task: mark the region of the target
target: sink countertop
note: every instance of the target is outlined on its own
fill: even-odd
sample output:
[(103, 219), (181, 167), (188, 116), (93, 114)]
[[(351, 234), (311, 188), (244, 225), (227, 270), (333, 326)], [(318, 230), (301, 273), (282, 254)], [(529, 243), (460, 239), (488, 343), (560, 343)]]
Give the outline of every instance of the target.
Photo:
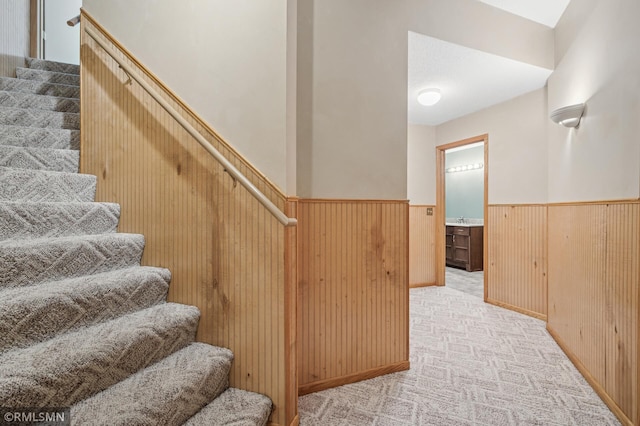
[(485, 226), (481, 223), (446, 223), (446, 226), (468, 227), (478, 227)]

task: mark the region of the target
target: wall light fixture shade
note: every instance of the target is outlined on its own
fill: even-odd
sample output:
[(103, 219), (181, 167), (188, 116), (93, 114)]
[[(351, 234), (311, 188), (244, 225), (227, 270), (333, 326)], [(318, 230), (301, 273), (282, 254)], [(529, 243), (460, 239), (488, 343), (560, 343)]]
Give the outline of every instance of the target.
[(434, 105), (440, 101), (441, 97), (441, 93), (440, 89), (434, 88), (430, 88), (421, 91), (418, 95), (417, 100), (420, 104), (426, 106), (430, 106)]
[(551, 120), (566, 127), (578, 127), (585, 108), (585, 103), (578, 104), (564, 107), (555, 110), (551, 112), (550, 116)]

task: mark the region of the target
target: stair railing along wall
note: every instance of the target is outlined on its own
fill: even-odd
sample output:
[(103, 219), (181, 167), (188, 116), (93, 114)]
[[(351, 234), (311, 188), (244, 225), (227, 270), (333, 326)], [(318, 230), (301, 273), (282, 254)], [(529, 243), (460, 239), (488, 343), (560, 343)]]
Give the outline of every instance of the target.
[(279, 189), (248, 163), (83, 10), (81, 38), (81, 121), (81, 172), (98, 175), (96, 199), (118, 202), (123, 207), (119, 231), (145, 234), (146, 246), (142, 263), (161, 265), (173, 271), (168, 300), (197, 306), (202, 313), (196, 340), (230, 348), (236, 354), (229, 378), (232, 386), (265, 394), (271, 398), (275, 408), (271, 418), (273, 424), (290, 424), (297, 419), (297, 391), (295, 358), (295, 227), (284, 227), (247, 191), (235, 182), (221, 165), (141, 87), (130, 79), (114, 59), (86, 33), (87, 28), (118, 53), (118, 59), (129, 66), (236, 168), (281, 211), (295, 212), (295, 202), (289, 202)]

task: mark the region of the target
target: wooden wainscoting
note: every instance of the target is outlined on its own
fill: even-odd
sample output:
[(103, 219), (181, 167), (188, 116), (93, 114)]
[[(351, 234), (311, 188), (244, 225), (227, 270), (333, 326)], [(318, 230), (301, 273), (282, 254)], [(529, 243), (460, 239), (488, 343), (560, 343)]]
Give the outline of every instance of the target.
[(409, 362), (408, 210), (408, 202), (402, 201), (320, 200), (301, 199), (298, 208), (299, 228), (298, 255), (299, 291), (298, 314), (298, 374), (300, 395), (408, 368)]
[(624, 424), (640, 425), (638, 379), (639, 343), (640, 227), (640, 202), (624, 202), (554, 205), (549, 205), (549, 298), (548, 329), (594, 388)]
[[(436, 227), (435, 226), (435, 206), (414, 205), (410, 205), (409, 210), (409, 284), (411, 288), (436, 285), (436, 263), (435, 240)], [(431, 214), (427, 214), (430, 210)]]
[[(144, 234), (147, 239), (142, 264), (168, 267), (172, 273), (168, 300), (197, 306), (202, 313), (197, 335), (197, 340), (230, 348), (235, 356), (230, 377), (231, 386), (267, 394), (276, 406), (271, 418), (272, 424), (289, 425), (297, 416), (297, 393), (295, 359), (295, 302), (295, 270), (285, 270), (286, 262), (295, 265), (295, 231), (288, 231), (240, 185), (236, 185), (223, 168), (136, 83), (127, 84), (128, 77), (118, 66), (85, 32), (86, 27), (92, 27), (106, 43), (118, 51), (121, 59), (134, 68), (190, 123), (282, 210), (287, 203), (284, 195), (231, 148), (205, 123), (97, 24), (87, 13), (83, 11), (81, 51), (81, 103), (82, 107), (81, 172), (98, 175), (97, 200), (119, 202), (122, 209), (119, 231)], [(295, 214), (295, 205), (286, 207)]]
[(0, 77), (15, 77), (15, 71), (16, 67), (25, 67), (25, 59), (30, 53), (30, 25), (31, 21), (30, 10), (30, 1), (26, 0), (4, 0), (0, 5)]
[(488, 216), (485, 221), (488, 232), (486, 272), (485, 302), (511, 309), (541, 319), (546, 319), (547, 309), (547, 205), (488, 205)]

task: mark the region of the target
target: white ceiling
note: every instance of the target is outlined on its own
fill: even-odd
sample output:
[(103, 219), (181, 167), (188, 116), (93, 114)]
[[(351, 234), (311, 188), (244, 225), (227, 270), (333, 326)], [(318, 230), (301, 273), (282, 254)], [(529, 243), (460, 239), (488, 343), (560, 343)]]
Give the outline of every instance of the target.
[[(408, 98), (408, 121), (413, 124), (436, 125), (480, 110), (543, 87), (552, 70), (542, 68), (415, 33), (409, 31)], [(489, 5), (553, 28), (564, 12), (570, 0), (478, 0)], [(440, 88), (443, 97), (438, 104), (428, 107), (418, 104), (416, 98), (420, 91), (430, 87)]]
[(570, 0), (478, 0), (484, 3), (542, 24), (552, 28), (556, 26), (558, 21), (564, 12)]
[[(552, 70), (539, 67), (469, 48), (409, 31), (408, 46), (408, 121), (413, 124), (437, 125), (505, 101), (543, 87)], [(435, 106), (421, 106), (416, 99), (421, 90), (433, 87), (441, 89), (442, 99)]]

